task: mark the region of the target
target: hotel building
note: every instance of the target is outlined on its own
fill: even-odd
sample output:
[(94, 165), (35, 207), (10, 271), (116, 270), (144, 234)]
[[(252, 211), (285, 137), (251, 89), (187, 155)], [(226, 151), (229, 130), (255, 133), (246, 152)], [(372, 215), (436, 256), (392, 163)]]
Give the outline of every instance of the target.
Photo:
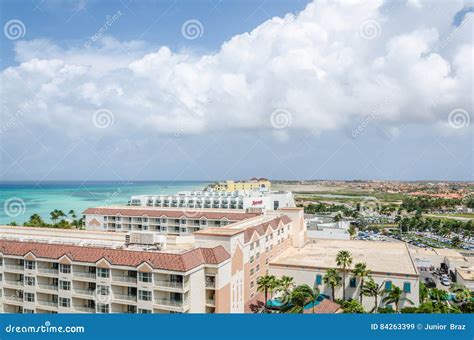
[(185, 208), (208, 209), (243, 209), (256, 208), (268, 210), (276, 210), (280, 208), (295, 207), (295, 203), (291, 192), (264, 192), (252, 190), (254, 191), (192, 191), (180, 192), (175, 195), (146, 195), (132, 196), (130, 202), (130, 206), (142, 206), (168, 208)]
[(213, 191), (226, 191), (230, 192), (237, 191), (252, 191), (256, 190), (261, 191), (267, 191), (271, 190), (271, 183), (268, 179), (264, 178), (253, 178), (247, 181), (238, 181), (228, 180), (224, 182), (220, 182), (212, 186)]

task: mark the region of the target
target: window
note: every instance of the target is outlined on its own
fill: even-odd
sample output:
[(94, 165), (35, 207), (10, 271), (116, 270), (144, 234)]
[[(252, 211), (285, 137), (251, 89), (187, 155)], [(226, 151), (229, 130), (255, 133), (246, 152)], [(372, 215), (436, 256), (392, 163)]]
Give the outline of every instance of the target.
[(2, 282), (3, 276), (2, 272), (1, 274), (0, 272), (0, 282)]
[(254, 243), (251, 243), (250, 246), (250, 250), (253, 250), (254, 248)]
[(251, 268), (250, 270), (250, 274), (251, 276), (254, 275), (254, 268)]
[(254, 286), (254, 281), (251, 281), (250, 284), (250, 288), (253, 288)]
[(70, 299), (68, 298), (64, 298), (60, 297), (59, 300), (59, 306), (62, 307), (69, 308), (70, 306)]
[(256, 259), (259, 259), (260, 254), (258, 251), (256, 254)]
[(403, 289), (404, 292), (406, 293), (410, 293), (411, 291), (411, 286), (410, 282), (404, 282)]
[(144, 301), (151, 301), (151, 291), (138, 290), (138, 299)]
[(256, 271), (259, 271), (260, 270), (260, 266), (259, 263), (256, 267)]
[(138, 311), (139, 314), (151, 314), (152, 312), (152, 311), (147, 309), (143, 309), (139, 308)]
[(33, 277), (25, 276), (25, 284), (28, 286), (35, 286), (35, 277)]
[(109, 295), (109, 287), (107, 286), (101, 285), (97, 285), (96, 291), (98, 295)]
[(66, 281), (60, 280), (59, 283), (59, 289), (62, 290), (70, 290), (70, 285), (72, 284), (68, 281)]
[(385, 284), (385, 289), (386, 291), (390, 291), (392, 288), (392, 282), (390, 281), (386, 281)]
[(33, 302), (35, 301), (35, 297), (34, 293), (24, 293), (24, 301)]
[(350, 281), (350, 286), (351, 288), (355, 288), (356, 286), (356, 280), (355, 278), (351, 278)]
[(97, 313), (109, 313), (109, 306), (108, 304), (98, 303), (97, 306)]
[(139, 271), (138, 276), (139, 281), (147, 283), (151, 283), (152, 281), (152, 273), (148, 273), (140, 272)]
[(97, 268), (97, 276), (103, 278), (109, 278), (110, 274), (110, 270), (105, 268)]
[(35, 268), (35, 262), (33, 261), (25, 261), (24, 264), (24, 268), (27, 269), (34, 270)]
[(316, 275), (316, 281), (315, 279), (316, 285), (318, 285), (322, 284), (322, 275)]
[(34, 314), (34, 310), (32, 309), (28, 309), (24, 308), (23, 310), (23, 314)]
[(253, 263), (254, 262), (254, 258), (253, 254), (250, 258), (250, 263)]
[(71, 273), (71, 265), (67, 264), (59, 264), (59, 269), (60, 273), (68, 274)]

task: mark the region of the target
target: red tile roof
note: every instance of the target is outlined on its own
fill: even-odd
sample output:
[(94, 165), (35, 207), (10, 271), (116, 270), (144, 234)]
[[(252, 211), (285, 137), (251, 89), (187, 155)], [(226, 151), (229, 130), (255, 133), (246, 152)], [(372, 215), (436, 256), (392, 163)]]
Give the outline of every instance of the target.
[(203, 264), (218, 264), (230, 258), (230, 254), (221, 245), (213, 248), (196, 248), (186, 252), (178, 254), (173, 253), (145, 251), (137, 251), (122, 249), (116, 249), (70, 245), (54, 244), (31, 242), (25, 242), (6, 240), (0, 240), (0, 252), (6, 255), (23, 256), (31, 252), (38, 258), (51, 259), (57, 260), (66, 254), (73, 262), (95, 263), (103, 258), (114, 265), (136, 267), (145, 262), (155, 269), (159, 269), (185, 272)]
[[(342, 311), (341, 307), (342, 306), (328, 299), (323, 299), (316, 307), (315, 305), (314, 312), (316, 314), (334, 314)], [(304, 313), (313, 313), (313, 309), (309, 308), (304, 311)]]
[(285, 225), (286, 225), (291, 222), (291, 220), (287, 215), (283, 215), (272, 220), (252, 227), (245, 230), (244, 239), (245, 243), (249, 242), (255, 232), (257, 232), (259, 236), (263, 235), (267, 232), (268, 228), (272, 228), (272, 230), (276, 230), (281, 222)]
[(225, 218), (231, 221), (239, 221), (261, 215), (258, 213), (236, 212), (224, 212), (210, 211), (195, 209), (187, 209), (183, 208), (183, 210), (178, 209), (174, 210), (169, 210), (157, 208), (158, 209), (125, 208), (105, 208), (100, 207), (96, 208), (88, 208), (81, 214), (88, 215), (111, 215), (113, 216), (117, 215), (135, 217), (141, 217), (143, 216), (156, 218), (163, 216), (167, 218), (184, 218), (199, 219), (202, 217), (209, 219), (215, 219), (219, 220)]

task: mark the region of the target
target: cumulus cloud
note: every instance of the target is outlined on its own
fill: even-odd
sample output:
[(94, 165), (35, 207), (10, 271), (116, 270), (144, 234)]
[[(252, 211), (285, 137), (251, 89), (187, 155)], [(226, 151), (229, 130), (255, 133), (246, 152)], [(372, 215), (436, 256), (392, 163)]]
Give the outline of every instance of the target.
[[(271, 118), (274, 110), (287, 110), (291, 115), (291, 130), (310, 130), (316, 133), (344, 129), (371, 114), (377, 115), (377, 124), (385, 124), (388, 130), (395, 130), (397, 125), (409, 123), (436, 124), (447, 121), (449, 112), (457, 108), (471, 109), (473, 69), (472, 13), (468, 13), (459, 27), (453, 24), (453, 17), (466, 6), (463, 1), (438, 2), (411, 0), (406, 2), (360, 1), (319, 1), (309, 4), (301, 13), (272, 18), (251, 31), (238, 35), (223, 43), (218, 51), (206, 55), (172, 51), (167, 46), (152, 47), (141, 41), (121, 42), (111, 37), (104, 37), (95, 45), (85, 49), (82, 45), (64, 48), (46, 39), (17, 42), (15, 48), (18, 65), (7, 68), (1, 72), (3, 119), (9, 120), (24, 102), (28, 101), (28, 109), (23, 110), (24, 124), (36, 129), (60, 130), (71, 138), (86, 134), (116, 134), (131, 129), (162, 134), (198, 134), (207, 132), (231, 130), (270, 130), (281, 142), (288, 140), (287, 132), (275, 131)], [(114, 116), (114, 129), (100, 130), (93, 123), (93, 114), (100, 109), (109, 110)]]

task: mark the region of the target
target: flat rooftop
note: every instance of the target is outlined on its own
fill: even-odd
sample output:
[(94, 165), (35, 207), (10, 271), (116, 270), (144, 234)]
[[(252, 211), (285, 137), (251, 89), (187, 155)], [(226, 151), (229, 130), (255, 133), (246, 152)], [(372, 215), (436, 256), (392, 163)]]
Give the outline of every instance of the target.
[(308, 243), (302, 248), (289, 248), (273, 260), (270, 265), (281, 266), (290, 266), (320, 269), (337, 268), (335, 259), (339, 251), (344, 250), (351, 252), (353, 260), (353, 264), (360, 262), (365, 262), (371, 271), (381, 273), (387, 273), (409, 275), (419, 275), (412, 261), (407, 246), (403, 243), (397, 243), (370, 241), (344, 240), (315, 240), (314, 242)]

